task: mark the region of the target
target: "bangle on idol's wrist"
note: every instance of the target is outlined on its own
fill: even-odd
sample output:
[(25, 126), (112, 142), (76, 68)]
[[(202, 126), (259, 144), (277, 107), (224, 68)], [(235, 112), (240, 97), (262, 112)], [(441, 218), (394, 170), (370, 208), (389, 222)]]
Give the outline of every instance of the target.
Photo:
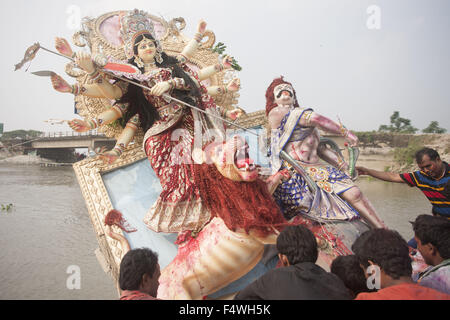
[(203, 37), (203, 35), (199, 32), (198, 32), (193, 36), (195, 37), (193, 37), (196, 42), (199, 43), (200, 43)]
[(111, 151), (115, 153), (116, 153), (116, 154), (119, 158), (123, 152), (121, 148), (117, 146), (115, 146)]
[(176, 83), (175, 80), (171, 79), (172, 80), (168, 80), (169, 86), (170, 84), (170, 89), (173, 89), (174, 88)]
[(116, 144), (112, 151), (115, 151), (118, 156), (119, 156), (123, 153), (125, 149), (125, 145), (123, 143), (120, 143)]
[(306, 124), (308, 127), (311, 123), (312, 111), (306, 111), (304, 117), (306, 118), (304, 118), (306, 122)]
[(101, 82), (102, 76), (102, 75), (96, 68), (95, 71), (89, 74), (89, 76), (93, 82)]
[(98, 121), (95, 117), (94, 119), (87, 120), (88, 126), (89, 124), (90, 129), (94, 129), (98, 127), (99, 126)]
[(173, 86), (173, 88), (177, 89), (181, 89), (185, 87), (185, 84), (184, 79), (180, 78), (172, 78), (174, 79), (170, 80)]
[(349, 130), (342, 125), (341, 124), (340, 130), (343, 137), (346, 138), (348, 136)]
[(80, 90), (80, 88), (77, 82), (76, 84), (75, 84), (71, 86), (72, 88), (72, 89), (71, 93), (75, 95), (78, 95)]
[(81, 93), (83, 93), (87, 90), (82, 84), (81, 86), (77, 83), (73, 85), (72, 84), (72, 89), (71, 93), (75, 95), (77, 95)]

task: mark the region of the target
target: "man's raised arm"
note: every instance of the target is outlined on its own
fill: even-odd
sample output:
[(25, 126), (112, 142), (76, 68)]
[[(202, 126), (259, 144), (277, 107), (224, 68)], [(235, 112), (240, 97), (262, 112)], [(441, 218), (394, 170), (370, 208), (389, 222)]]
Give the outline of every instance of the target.
[(357, 170), (359, 175), (368, 175), (378, 179), (391, 182), (404, 183), (406, 182), (401, 178), (400, 174), (389, 172), (379, 171), (362, 167), (357, 166), (356, 168)]

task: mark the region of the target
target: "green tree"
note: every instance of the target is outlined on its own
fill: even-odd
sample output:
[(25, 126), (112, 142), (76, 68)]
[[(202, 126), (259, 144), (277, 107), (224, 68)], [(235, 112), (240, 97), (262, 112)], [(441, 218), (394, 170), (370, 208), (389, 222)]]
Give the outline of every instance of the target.
[(415, 133), (419, 130), (411, 125), (411, 120), (404, 118), (400, 117), (399, 112), (400, 111), (394, 111), (390, 118), (390, 125), (382, 125), (380, 126), (378, 131), (384, 132), (401, 133)]
[(15, 131), (4, 132), (1, 138), (2, 140), (6, 140), (18, 138), (23, 139), (28, 139), (37, 137), (43, 133), (41, 131), (31, 130), (13, 130)]
[(431, 121), (431, 122), (428, 127), (422, 130), (423, 133), (436, 133), (441, 134), (446, 132), (447, 130), (443, 128), (439, 127), (439, 123), (436, 121)]

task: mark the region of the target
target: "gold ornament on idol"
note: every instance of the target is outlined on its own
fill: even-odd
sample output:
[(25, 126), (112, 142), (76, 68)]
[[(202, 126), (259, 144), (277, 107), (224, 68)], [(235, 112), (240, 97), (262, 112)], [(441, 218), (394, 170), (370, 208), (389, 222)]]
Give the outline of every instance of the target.
[(125, 53), (128, 59), (130, 59), (135, 56), (134, 51), (134, 43), (136, 38), (141, 35), (146, 34), (150, 34), (154, 41), (156, 47), (156, 51), (155, 58), (158, 63), (162, 63), (163, 61), (161, 53), (162, 53), (162, 48), (160, 42), (157, 40), (155, 32), (153, 23), (150, 17), (146, 12), (135, 9), (133, 10), (121, 15), (120, 21), (121, 27), (120, 31), (122, 39), (124, 43), (124, 47)]

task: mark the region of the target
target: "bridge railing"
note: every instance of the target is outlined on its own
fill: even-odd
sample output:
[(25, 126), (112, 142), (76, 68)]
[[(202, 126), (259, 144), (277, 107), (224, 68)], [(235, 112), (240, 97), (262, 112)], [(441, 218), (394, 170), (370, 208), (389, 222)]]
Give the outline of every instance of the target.
[(95, 129), (96, 130), (92, 130), (85, 132), (68, 131), (52, 132), (44, 132), (38, 137), (43, 138), (50, 138), (65, 137), (69, 137), (90, 136), (105, 136), (105, 134)]

